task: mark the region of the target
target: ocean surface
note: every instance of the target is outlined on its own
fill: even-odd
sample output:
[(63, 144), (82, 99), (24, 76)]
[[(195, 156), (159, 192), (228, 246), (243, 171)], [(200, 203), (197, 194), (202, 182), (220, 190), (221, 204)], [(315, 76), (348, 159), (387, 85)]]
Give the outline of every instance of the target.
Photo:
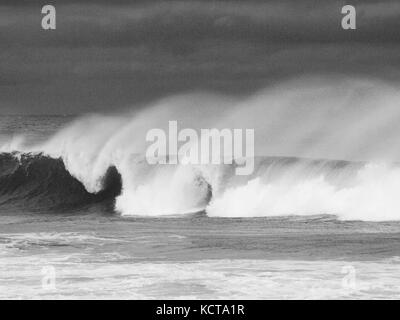
[[(258, 179), (246, 190), (229, 180), (218, 201), (212, 203), (213, 195), (197, 179), (195, 192), (187, 187), (187, 178), (184, 179), (183, 199), (162, 192), (170, 185), (164, 182), (150, 184), (149, 190), (126, 184), (127, 178), (122, 166), (109, 166), (102, 176), (101, 188), (84, 174), (89, 170), (82, 165), (75, 166), (73, 161), (82, 158), (83, 149), (77, 136), (67, 142), (69, 147), (76, 146), (74, 155), (63, 153), (58, 158), (52, 153), (28, 152), (26, 146), (43, 145), (63, 128), (69, 128), (75, 117), (63, 116), (1, 116), (0, 121), (0, 144), (2, 152), (0, 156), (0, 299), (302, 299), (400, 299), (400, 220), (396, 218), (396, 210), (379, 206), (386, 201), (385, 192), (370, 203), (370, 197), (360, 198), (368, 188), (361, 192), (357, 189), (345, 194), (334, 192), (329, 188), (322, 195), (325, 185), (304, 184), (300, 194), (309, 198), (306, 202), (298, 202), (298, 188), (293, 189), (281, 184), (271, 193), (266, 188), (258, 189), (249, 197), (250, 192), (260, 187)], [(304, 168), (313, 175), (325, 172), (327, 181), (340, 180), (363, 167), (360, 163), (301, 161), (301, 173), (293, 169), (301, 160), (283, 158), (263, 159), (263, 178), (272, 180), (290, 168), (292, 181), (304, 178)], [(185, 200), (203, 191), (205, 196), (194, 204), (207, 202), (204, 208), (191, 213)], [(168, 212), (158, 215), (156, 203), (163, 207), (170, 206)], [(364, 208), (353, 216), (351, 208)], [(291, 197), (275, 196), (278, 190)], [(52, 146), (66, 144), (53, 139)], [(381, 220), (379, 215), (381, 209), (387, 211)], [(168, 178), (174, 191), (176, 181)], [(280, 203), (271, 204), (269, 196)], [(174, 206), (170, 197), (180, 204)], [(335, 201), (325, 200), (332, 196)], [(241, 199), (240, 193), (248, 195)], [(156, 194), (149, 200), (152, 191)]]

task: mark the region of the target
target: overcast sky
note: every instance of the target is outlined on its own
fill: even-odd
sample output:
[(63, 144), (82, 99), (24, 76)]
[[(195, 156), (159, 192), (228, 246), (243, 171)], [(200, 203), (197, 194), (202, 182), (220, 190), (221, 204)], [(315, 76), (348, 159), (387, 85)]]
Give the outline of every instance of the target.
[[(112, 111), (120, 108), (137, 107), (146, 102), (174, 93), (193, 91), (208, 91), (232, 94), (247, 94), (279, 81), (303, 75), (337, 74), (378, 77), (393, 80), (400, 79), (400, 0), (330, 0), (200, 1), (170, 1), (86, 0), (78, 1), (0, 0), (0, 113), (43, 114), (72, 114), (96, 111)], [(52, 3), (57, 9), (57, 31), (45, 31), (41, 29), (41, 6)], [(341, 7), (346, 4), (353, 4), (357, 10), (357, 30), (345, 31), (341, 29)]]

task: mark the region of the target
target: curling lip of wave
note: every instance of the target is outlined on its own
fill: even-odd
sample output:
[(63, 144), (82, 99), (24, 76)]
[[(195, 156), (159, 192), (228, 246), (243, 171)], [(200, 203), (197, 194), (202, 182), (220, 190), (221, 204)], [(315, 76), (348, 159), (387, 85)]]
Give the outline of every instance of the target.
[(26, 209), (36, 211), (68, 211), (81, 209), (83, 207), (95, 204), (102, 204), (106, 207), (110, 207), (114, 199), (121, 192), (121, 183), (119, 174), (114, 167), (110, 167), (103, 179), (103, 190), (97, 194), (91, 194), (87, 192), (81, 182), (72, 177), (66, 169), (61, 159), (54, 159), (41, 154), (2, 153), (0, 156), (0, 206), (10, 208)]

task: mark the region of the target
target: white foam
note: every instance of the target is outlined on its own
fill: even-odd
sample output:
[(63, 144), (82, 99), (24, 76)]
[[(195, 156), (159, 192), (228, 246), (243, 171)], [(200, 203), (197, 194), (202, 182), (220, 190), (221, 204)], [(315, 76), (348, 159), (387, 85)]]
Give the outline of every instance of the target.
[(387, 220), (400, 220), (400, 168), (396, 168), (383, 164), (367, 164), (359, 170), (353, 181), (347, 186), (337, 186), (329, 183), (323, 176), (306, 178), (288, 181), (282, 179), (270, 183), (262, 182), (260, 178), (255, 178), (246, 184), (227, 189), (219, 197), (215, 197), (207, 208), (208, 214), (212, 216), (239, 217), (302, 215), (327, 214), (337, 215), (339, 219), (348, 220), (382, 221)]

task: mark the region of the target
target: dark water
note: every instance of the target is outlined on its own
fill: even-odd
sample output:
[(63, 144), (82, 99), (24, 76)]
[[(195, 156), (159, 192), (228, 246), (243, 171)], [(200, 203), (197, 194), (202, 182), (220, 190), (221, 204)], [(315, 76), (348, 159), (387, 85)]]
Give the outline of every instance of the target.
[[(400, 298), (400, 222), (338, 221), (336, 217), (327, 215), (296, 217), (242, 218), (214, 218), (202, 213), (173, 217), (124, 217), (113, 210), (114, 200), (121, 188), (116, 171), (109, 173), (104, 193), (96, 195), (89, 194), (80, 183), (67, 174), (61, 160), (34, 157), (21, 158), (17, 161), (9, 153), (1, 156), (0, 189), (0, 298), (173, 298), (235, 299), (252, 298), (262, 299), (273, 298)], [(5, 117), (0, 122), (0, 132), (4, 141), (21, 133), (27, 135), (27, 141), (42, 141), (71, 119), (63, 117)]]

